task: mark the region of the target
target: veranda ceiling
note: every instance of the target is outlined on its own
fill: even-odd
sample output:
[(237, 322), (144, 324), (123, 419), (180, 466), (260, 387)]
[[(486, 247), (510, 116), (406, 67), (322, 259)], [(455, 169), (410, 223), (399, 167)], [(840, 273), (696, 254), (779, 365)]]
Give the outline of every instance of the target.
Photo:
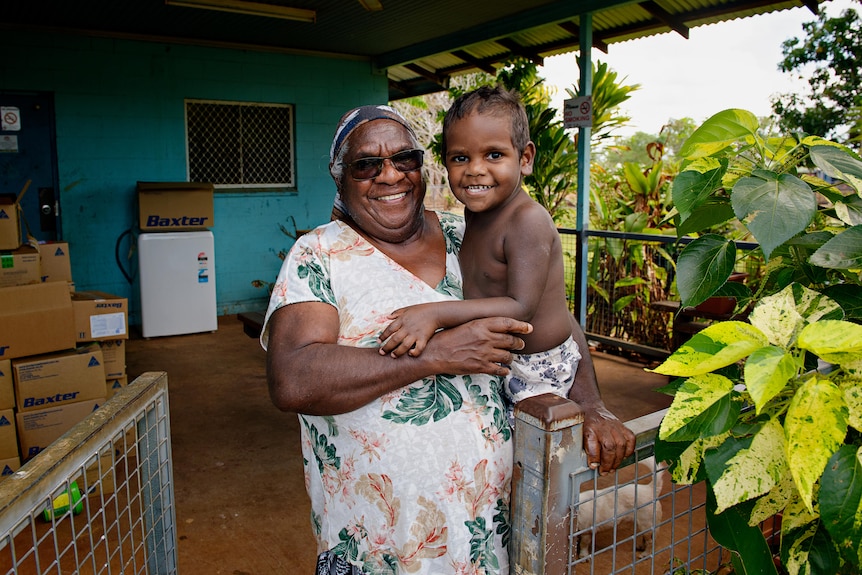
[[(803, 6), (816, 13), (818, 0), (487, 0), (382, 0), (382, 9), (367, 9), (368, 0), (260, 0), (254, 3), (314, 10), (314, 23), (194, 7), (167, 5), (166, 0), (7, 0), (0, 9), (0, 28), (30, 29), (146, 40), (238, 47), (257, 50), (316, 54), (370, 61), (389, 81), (389, 95), (392, 100), (438, 91), (446, 87), (451, 76), (481, 70), (492, 73), (501, 63), (515, 55), (526, 57), (540, 64), (544, 58), (579, 49), (581, 14), (592, 13), (593, 47), (606, 53), (616, 43), (671, 31), (686, 37), (693, 27)], [(204, 0), (213, 4), (238, 3), (244, 0)]]

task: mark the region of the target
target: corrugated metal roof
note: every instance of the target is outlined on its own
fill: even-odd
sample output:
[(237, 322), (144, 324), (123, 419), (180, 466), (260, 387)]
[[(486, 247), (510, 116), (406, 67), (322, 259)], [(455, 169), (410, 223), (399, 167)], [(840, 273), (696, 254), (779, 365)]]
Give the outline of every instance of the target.
[(541, 62), (543, 58), (579, 49), (581, 14), (592, 13), (593, 48), (606, 52), (612, 44), (672, 31), (687, 37), (689, 29), (699, 26), (803, 6), (815, 12), (819, 0), (647, 0), (639, 2), (610, 0), (382, 0), (383, 10), (367, 11), (358, 0), (260, 0), (255, 3), (315, 10), (316, 20), (312, 23), (212, 10), (213, 6), (224, 2), (240, 4), (245, 0), (203, 0), (212, 3), (207, 9), (167, 5), (165, 0), (42, 0), (7, 0), (0, 12), (0, 27), (49, 30), (83, 34), (326, 55), (334, 57), (368, 59), (376, 68), (385, 69), (390, 81), (390, 99), (395, 99), (442, 90), (451, 76), (480, 70), (491, 71), (516, 54)]

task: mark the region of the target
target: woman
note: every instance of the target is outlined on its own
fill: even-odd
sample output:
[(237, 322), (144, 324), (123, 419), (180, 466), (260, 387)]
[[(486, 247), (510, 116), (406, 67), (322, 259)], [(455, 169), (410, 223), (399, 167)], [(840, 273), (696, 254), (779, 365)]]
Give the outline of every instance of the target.
[[(464, 223), (455, 217), (423, 210), (422, 153), (410, 125), (390, 107), (365, 105), (343, 116), (331, 148), (330, 170), (338, 190), (336, 205), (342, 217), (298, 239), (285, 262), (274, 288), (261, 340), (267, 351), (267, 369), (271, 398), (279, 409), (300, 413), (306, 484), (312, 503), (312, 520), (320, 551), (318, 571), (329, 573), (334, 563), (346, 562), (363, 574), (420, 573), (425, 574), (508, 573), (508, 559), (503, 542), (508, 536), (508, 501), (513, 452), (498, 377), (506, 374), (512, 351), (524, 347), (517, 335), (531, 331), (531, 325), (508, 318), (483, 319), (436, 333), (421, 356), (392, 358), (378, 354), (378, 336), (389, 322), (388, 313), (402, 306), (461, 297), (457, 255)], [(594, 384), (578, 386), (590, 415), (587, 424), (608, 446), (593, 445), (591, 458), (609, 470), (633, 449), (633, 441), (615, 418), (607, 419)]]

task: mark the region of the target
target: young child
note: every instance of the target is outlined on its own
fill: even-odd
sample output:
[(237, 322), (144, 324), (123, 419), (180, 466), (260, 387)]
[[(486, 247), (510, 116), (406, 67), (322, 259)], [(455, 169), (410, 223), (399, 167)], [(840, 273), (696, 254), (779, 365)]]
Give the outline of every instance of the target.
[(581, 354), (572, 337), (571, 315), (567, 307), (561, 240), (552, 218), (522, 187), (522, 177), (531, 174), (536, 150), (530, 138), (526, 113), (517, 95), (502, 88), (483, 87), (460, 96), (446, 113), (443, 126), (442, 153), (453, 194), (464, 204), (466, 228), (459, 256), (463, 279), (463, 301), (428, 303), (400, 309), (391, 314), (393, 320), (381, 335), (381, 353), (397, 357), (406, 353), (418, 357), (435, 330), (454, 326), (480, 317), (503, 316), (531, 322), (534, 328), (531, 334), (521, 335), (527, 346), (515, 355), (503, 390), (511, 406), (523, 398), (549, 392), (566, 397), (571, 387)]

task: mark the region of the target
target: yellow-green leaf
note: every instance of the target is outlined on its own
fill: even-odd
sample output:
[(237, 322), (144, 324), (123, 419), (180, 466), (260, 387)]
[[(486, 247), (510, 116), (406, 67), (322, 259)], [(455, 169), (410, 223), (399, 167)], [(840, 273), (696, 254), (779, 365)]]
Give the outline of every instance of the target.
[(786, 552), (786, 557), (784, 567), (790, 575), (810, 575), (809, 562), (809, 554), (813, 544), (813, 539), (817, 530), (816, 524), (806, 525), (804, 530), (798, 534)]
[(733, 390), (733, 383), (726, 377), (715, 374), (704, 374), (690, 378), (680, 386), (675, 395), (671, 405), (660, 423), (659, 436), (663, 441), (682, 428), (719, 400), (728, 395)]
[(761, 497), (756, 501), (751, 513), (749, 521), (749, 526), (755, 526), (780, 512), (783, 512), (794, 492), (794, 486), (793, 479), (788, 467), (785, 466), (780, 480), (768, 493)]
[(783, 390), (786, 384), (796, 374), (796, 364), (792, 355), (786, 352), (781, 347), (767, 346), (757, 350), (748, 357), (744, 369), (744, 377), (746, 386), (755, 404), (757, 414), (759, 414), (765, 405), (776, 395)]
[(848, 408), (849, 417), (848, 424), (858, 431), (862, 431), (862, 379), (847, 377), (841, 379), (836, 382), (843, 393), (845, 402)]
[(767, 338), (771, 344), (782, 347), (787, 348), (805, 323), (804, 318), (798, 313), (792, 290), (789, 286), (777, 294), (763, 298), (752, 311), (749, 317), (750, 323), (758, 328)]
[(810, 512), (796, 491), (794, 490), (791, 498), (783, 512), (781, 525), (782, 537), (786, 537), (789, 533), (793, 532), (793, 537), (787, 537), (792, 542), (786, 549), (786, 561), (783, 565), (789, 574), (794, 575), (810, 574), (809, 554), (813, 546), (813, 539), (818, 527), (819, 514)]
[(862, 326), (851, 322), (835, 320), (822, 320), (810, 324), (801, 330), (797, 343), (798, 346), (815, 354), (826, 361), (838, 364), (855, 361), (862, 356)]
[(842, 443), (846, 434), (848, 419), (848, 411), (842, 391), (829, 380), (815, 375), (803, 383), (794, 396), (788, 408), (784, 425), (788, 462), (798, 491), (809, 510), (813, 512), (813, 491), (814, 485), (821, 475), (829, 459)]
[(745, 357), (757, 349), (767, 344), (766, 336), (757, 328), (747, 323), (738, 321), (727, 321), (713, 324), (696, 334), (684, 344), (653, 371), (660, 374), (678, 376), (690, 376), (704, 374), (731, 364)]
[(727, 467), (713, 486), (717, 504), (717, 514), (732, 506), (767, 493), (780, 482), (782, 474), (788, 468), (784, 453), (784, 431), (780, 423), (770, 419), (753, 437), (750, 447), (741, 450), (727, 461)]
[(678, 459), (678, 463), (672, 470), (671, 475), (674, 483), (685, 485), (690, 485), (694, 483), (697, 475), (703, 462), (703, 454), (707, 449), (721, 445), (729, 436), (729, 432), (720, 435), (697, 439), (690, 444), (680, 455)]
[(782, 522), (782, 532), (786, 533), (800, 528), (818, 519), (820, 514), (816, 509), (812, 512), (806, 505), (795, 488), (795, 483), (794, 487), (791, 491), (791, 496), (783, 513)]
[(849, 361), (842, 364), (841, 365), (845, 372), (851, 376), (862, 380), (862, 358), (854, 361)]

